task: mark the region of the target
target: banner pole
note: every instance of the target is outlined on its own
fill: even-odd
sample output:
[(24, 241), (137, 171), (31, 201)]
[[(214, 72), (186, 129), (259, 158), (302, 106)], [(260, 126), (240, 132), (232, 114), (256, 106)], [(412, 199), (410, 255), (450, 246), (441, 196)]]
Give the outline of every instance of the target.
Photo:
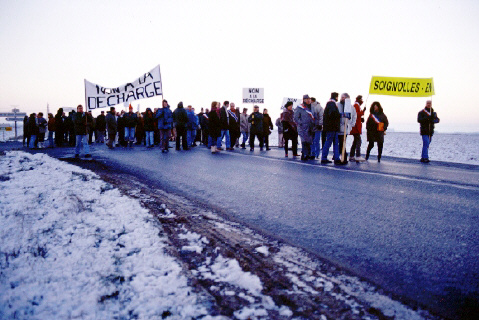
[(341, 157), (341, 162), (345, 162), (345, 158), (346, 142), (346, 134), (348, 123), (348, 119), (346, 116), (345, 121), (345, 123), (343, 137), (343, 145)]

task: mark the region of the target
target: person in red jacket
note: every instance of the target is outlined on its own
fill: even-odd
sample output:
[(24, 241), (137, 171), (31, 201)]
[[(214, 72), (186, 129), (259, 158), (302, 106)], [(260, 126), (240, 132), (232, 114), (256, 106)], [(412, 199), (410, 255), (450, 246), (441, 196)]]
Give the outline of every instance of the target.
[(363, 103), (362, 96), (358, 95), (355, 102), (354, 107), (356, 111), (357, 116), (355, 125), (352, 129), (350, 133), (354, 138), (353, 144), (352, 144), (350, 152), (350, 161), (364, 161), (365, 159), (361, 157), (361, 146), (362, 122), (365, 122), (363, 117), (366, 107), (361, 110), (361, 106)]

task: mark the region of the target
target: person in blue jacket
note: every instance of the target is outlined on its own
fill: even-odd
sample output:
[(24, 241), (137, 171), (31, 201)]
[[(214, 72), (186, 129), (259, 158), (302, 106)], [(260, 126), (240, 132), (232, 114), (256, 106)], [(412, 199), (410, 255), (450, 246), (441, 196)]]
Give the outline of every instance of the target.
[(188, 119), (187, 130), (187, 137), (188, 147), (193, 147), (197, 145), (194, 142), (196, 135), (196, 131), (198, 127), (199, 123), (198, 117), (194, 112), (194, 107), (193, 109), (191, 105), (188, 105), (187, 110)]
[(160, 146), (162, 149), (162, 153), (168, 152), (170, 135), (173, 124), (173, 116), (169, 106), (167, 100), (163, 100), (162, 104), (162, 108), (158, 109), (156, 113), (155, 118), (158, 122), (158, 128), (160, 132)]
[(437, 116), (437, 114), (432, 107), (432, 101), (427, 99), (425, 108), (419, 112), (417, 120), (420, 125), (420, 135), (422, 136), (423, 144), (422, 152), (420, 161), (423, 163), (429, 163), (428, 149), (434, 133), (435, 124), (440, 122), (440, 120)]

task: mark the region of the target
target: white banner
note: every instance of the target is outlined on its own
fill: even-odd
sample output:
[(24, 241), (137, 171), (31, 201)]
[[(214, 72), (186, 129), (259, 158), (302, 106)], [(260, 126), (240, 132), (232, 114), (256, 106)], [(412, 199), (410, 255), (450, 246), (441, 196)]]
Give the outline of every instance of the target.
[(264, 103), (264, 88), (243, 88), (243, 103), (247, 103), (260, 104)]
[(99, 108), (104, 108), (113, 106), (124, 103), (128, 104), (132, 101), (141, 99), (150, 98), (155, 96), (162, 95), (162, 84), (161, 79), (160, 66), (158, 66), (138, 78), (134, 81), (114, 88), (107, 88), (90, 82), (85, 79), (85, 102), (87, 110), (91, 110)]
[(281, 107), (283, 110), (286, 104), (286, 103), (290, 101), (293, 102), (293, 109), (294, 109), (301, 104), (302, 104), (303, 100), (302, 99), (294, 98), (285, 98), (287, 97), (283, 98), (283, 102)]

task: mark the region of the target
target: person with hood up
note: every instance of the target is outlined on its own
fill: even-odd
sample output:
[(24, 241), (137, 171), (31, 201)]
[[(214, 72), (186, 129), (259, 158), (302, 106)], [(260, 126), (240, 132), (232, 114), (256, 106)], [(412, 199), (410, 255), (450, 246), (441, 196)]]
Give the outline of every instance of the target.
[(61, 147), (63, 145), (64, 129), (63, 110), (63, 108), (59, 108), (55, 116), (55, 123), (56, 127), (55, 138), (55, 142), (57, 146), (57, 147)]
[(370, 110), (370, 114), (368, 119), (366, 123), (367, 136), (368, 144), (366, 156), (366, 160), (369, 160), (370, 152), (374, 146), (374, 142), (376, 142), (378, 147), (378, 155), (377, 159), (379, 163), (380, 162), (382, 154), (384, 139), (385, 132), (388, 126), (388, 120), (386, 116), (383, 111), (383, 109), (379, 102), (376, 101), (371, 104)]
[(301, 138), (302, 151), (301, 160), (303, 161), (315, 159), (311, 152), (311, 145), (313, 141), (313, 128), (315, 119), (311, 110), (311, 98), (307, 94), (303, 96), (303, 103), (296, 108), (294, 112), (294, 119), (297, 124), (298, 128), (298, 133)]
[(180, 148), (180, 139), (184, 151), (189, 150), (188, 146), (187, 137), (187, 132), (188, 116), (186, 111), (183, 107), (183, 103), (179, 101), (177, 109), (173, 113), (173, 123), (176, 130), (177, 137), (176, 138), (176, 151), (182, 150)]
[[(346, 141), (347, 137), (352, 129), (352, 128), (356, 123), (357, 116), (356, 112), (351, 103), (349, 94), (344, 92), (341, 96), (340, 101), (337, 105), (339, 111), (341, 115), (340, 121), (339, 142), (339, 151), (341, 156), (343, 149), (343, 144), (345, 150)], [(346, 164), (348, 161), (348, 155), (346, 151), (344, 151), (344, 159), (341, 160)]]

